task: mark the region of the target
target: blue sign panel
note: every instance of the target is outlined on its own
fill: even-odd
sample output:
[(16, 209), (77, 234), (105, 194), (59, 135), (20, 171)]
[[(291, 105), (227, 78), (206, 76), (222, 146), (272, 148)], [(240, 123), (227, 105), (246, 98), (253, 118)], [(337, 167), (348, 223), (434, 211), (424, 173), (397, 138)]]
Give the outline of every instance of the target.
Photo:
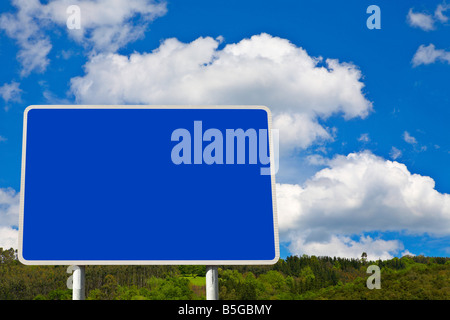
[(119, 106), (31, 106), (25, 109), (22, 164), (21, 207), (19, 229), (19, 259), (26, 264), (216, 264), (274, 264), (279, 258), (278, 230), (276, 212), (273, 145), (271, 139), (271, 115), (267, 107)]

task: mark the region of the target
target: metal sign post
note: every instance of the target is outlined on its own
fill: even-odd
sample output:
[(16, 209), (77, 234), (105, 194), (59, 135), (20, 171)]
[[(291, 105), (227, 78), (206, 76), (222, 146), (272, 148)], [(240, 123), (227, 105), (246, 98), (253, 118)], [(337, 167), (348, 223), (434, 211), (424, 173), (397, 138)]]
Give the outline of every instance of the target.
[(73, 266), (73, 278), (72, 291), (73, 289), (72, 296), (72, 300), (85, 300), (85, 266)]
[(217, 300), (219, 299), (218, 278), (218, 267), (216, 266), (206, 266), (206, 300)]

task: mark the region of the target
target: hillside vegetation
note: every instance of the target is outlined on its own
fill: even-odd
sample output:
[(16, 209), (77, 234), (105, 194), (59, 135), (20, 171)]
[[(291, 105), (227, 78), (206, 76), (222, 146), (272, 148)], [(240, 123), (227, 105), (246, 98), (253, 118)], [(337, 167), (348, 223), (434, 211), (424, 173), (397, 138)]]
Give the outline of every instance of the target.
[[(411, 256), (380, 261), (366, 261), (364, 256), (360, 259), (354, 259), (308, 256), (292, 256), (280, 260), (273, 266), (219, 266), (219, 293), (220, 299), (252, 300), (257, 299), (325, 299), (354, 300), (369, 299), (386, 300), (413, 299), (450, 300), (450, 258)], [(117, 300), (205, 299), (205, 266), (86, 266), (86, 298), (96, 300)], [(0, 249), (0, 300), (67, 300), (71, 299), (71, 292), (66, 285), (68, 277), (67, 266), (24, 266), (17, 259), (17, 253), (12, 249), (6, 250)], [(368, 289), (366, 285), (367, 278), (371, 275), (366, 273), (368, 265), (379, 265), (381, 272), (381, 289)]]

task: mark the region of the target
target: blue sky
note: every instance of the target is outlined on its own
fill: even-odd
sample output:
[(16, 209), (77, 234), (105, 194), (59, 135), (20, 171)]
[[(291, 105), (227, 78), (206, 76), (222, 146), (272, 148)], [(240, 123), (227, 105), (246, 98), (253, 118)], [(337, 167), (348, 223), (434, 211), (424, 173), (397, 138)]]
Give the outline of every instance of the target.
[[(2, 1), (0, 5), (0, 211), (0, 246), (14, 245), (17, 228), (23, 110), (30, 104), (184, 104), (265, 104), (274, 112), (274, 125), (280, 125), (281, 165), (277, 176), (282, 254), (317, 254), (359, 256), (364, 250), (373, 258), (399, 256), (406, 253), (442, 256), (450, 256), (450, 144), (448, 140), (450, 52), (450, 6), (444, 1), (233, 1), (95, 1)], [(68, 14), (64, 11), (71, 3), (81, 7), (81, 30), (69, 30), (66, 25)], [(378, 5), (381, 13), (381, 29), (368, 29), (366, 8), (373, 4)], [(193, 79), (191, 85), (181, 79)]]

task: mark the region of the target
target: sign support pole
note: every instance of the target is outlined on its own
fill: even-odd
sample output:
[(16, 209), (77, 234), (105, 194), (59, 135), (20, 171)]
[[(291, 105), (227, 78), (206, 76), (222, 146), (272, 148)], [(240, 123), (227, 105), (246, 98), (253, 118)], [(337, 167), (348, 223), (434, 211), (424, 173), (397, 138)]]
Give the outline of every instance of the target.
[(73, 285), (72, 300), (85, 300), (85, 266), (74, 266), (73, 269)]
[(218, 277), (218, 267), (216, 266), (206, 266), (206, 300), (218, 300), (219, 298)]

